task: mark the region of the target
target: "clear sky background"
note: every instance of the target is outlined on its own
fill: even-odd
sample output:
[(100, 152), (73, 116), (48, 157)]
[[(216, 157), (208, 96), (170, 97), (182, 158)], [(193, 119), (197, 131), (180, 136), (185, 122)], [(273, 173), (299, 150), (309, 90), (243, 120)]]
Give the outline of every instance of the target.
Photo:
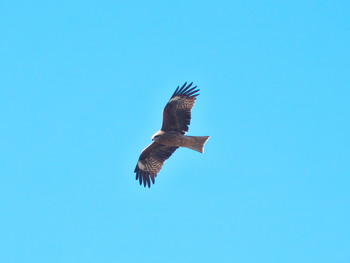
[[(245, 263), (350, 262), (350, 17), (349, 1), (23, 1), (0, 2), (0, 165), (0, 263), (103, 262), (241, 262)], [(210, 135), (204, 154), (181, 148), (168, 160), (151, 189), (140, 187), (133, 172), (140, 153), (151, 141), (150, 136), (160, 129), (163, 108), (177, 86), (192, 80), (201, 90), (193, 112), (189, 135)]]

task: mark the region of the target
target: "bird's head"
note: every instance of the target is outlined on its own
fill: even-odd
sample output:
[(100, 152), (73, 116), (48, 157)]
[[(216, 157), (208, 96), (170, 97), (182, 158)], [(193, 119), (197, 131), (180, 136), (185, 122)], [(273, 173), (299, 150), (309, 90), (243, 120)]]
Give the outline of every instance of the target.
[(153, 140), (151, 141), (154, 141), (158, 138), (164, 134), (164, 131), (159, 131), (157, 132), (153, 135), (151, 139)]

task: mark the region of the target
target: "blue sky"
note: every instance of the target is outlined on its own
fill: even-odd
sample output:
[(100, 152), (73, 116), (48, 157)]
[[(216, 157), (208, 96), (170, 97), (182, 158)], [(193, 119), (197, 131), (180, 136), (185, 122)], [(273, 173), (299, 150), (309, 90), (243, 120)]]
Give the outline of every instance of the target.
[[(256, 262), (350, 262), (350, 170), (349, 166), (350, 148), (350, 26), (348, 1), (58, 1), (1, 1), (0, 6), (0, 121), (0, 261), (8, 263), (29, 262)], [(201, 90), (193, 112), (189, 135), (210, 135), (204, 154), (181, 148), (166, 162), (153, 187), (145, 189), (136, 183), (133, 171), (140, 153), (151, 141), (151, 135), (160, 129), (163, 108), (176, 87), (192, 80)]]

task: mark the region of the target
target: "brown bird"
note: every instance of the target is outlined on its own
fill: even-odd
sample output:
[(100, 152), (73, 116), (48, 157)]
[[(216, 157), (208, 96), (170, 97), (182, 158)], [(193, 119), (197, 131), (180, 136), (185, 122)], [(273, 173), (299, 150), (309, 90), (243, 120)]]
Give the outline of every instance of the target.
[(179, 89), (179, 85), (165, 107), (163, 113), (163, 121), (161, 130), (156, 133), (152, 136), (153, 143), (148, 146), (142, 151), (135, 169), (136, 177), (140, 184), (150, 187), (151, 183), (155, 184), (155, 178), (160, 171), (165, 161), (180, 147), (186, 147), (202, 153), (204, 152), (204, 145), (209, 138), (209, 136), (187, 136), (185, 135), (188, 130), (188, 125), (190, 125), (191, 115), (191, 111), (195, 103), (196, 97), (200, 94), (196, 93), (200, 90), (196, 86), (191, 88), (193, 83), (190, 83), (187, 87), (187, 82)]

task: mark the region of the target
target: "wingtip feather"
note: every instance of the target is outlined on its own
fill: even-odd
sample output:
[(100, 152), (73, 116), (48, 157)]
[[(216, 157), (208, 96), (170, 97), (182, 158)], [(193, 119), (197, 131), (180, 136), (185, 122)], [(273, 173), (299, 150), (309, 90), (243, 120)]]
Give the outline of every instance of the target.
[(136, 180), (138, 180), (140, 185), (143, 185), (144, 187), (148, 186), (149, 189), (152, 183), (153, 185), (155, 182), (155, 176), (157, 175), (151, 174), (150, 174), (139, 169), (139, 167), (136, 167), (135, 170), (136, 176)]
[(182, 87), (178, 90), (176, 94), (181, 94), (185, 88), (187, 84), (187, 82), (185, 82)]
[(198, 87), (197, 86), (191, 87), (193, 84), (193, 82), (192, 82), (187, 85), (187, 83), (186, 81), (180, 89), (179, 86), (177, 88), (173, 94), (171, 98), (172, 98), (178, 95), (182, 95), (190, 97), (196, 97), (200, 94), (195, 94), (201, 89), (194, 90)]

